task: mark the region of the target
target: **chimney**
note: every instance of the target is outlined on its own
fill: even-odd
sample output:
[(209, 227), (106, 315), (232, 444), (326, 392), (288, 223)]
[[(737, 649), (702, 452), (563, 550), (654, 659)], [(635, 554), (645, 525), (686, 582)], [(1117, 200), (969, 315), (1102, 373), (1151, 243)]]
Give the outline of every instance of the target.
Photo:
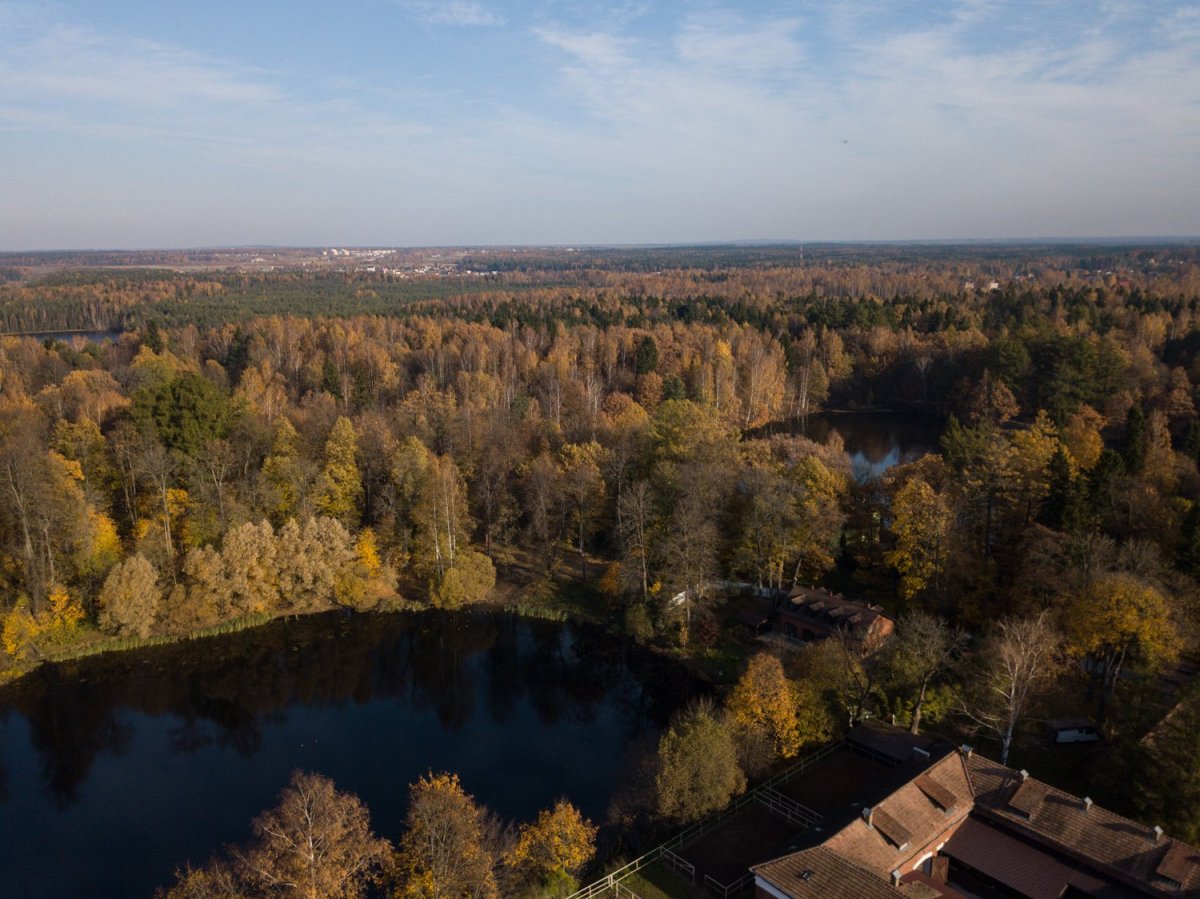
[(1019, 775), (1022, 782), (1025, 782), (1029, 777), (1029, 773), (1026, 769), (1022, 769), (1019, 771)]
[(1156, 825), (1153, 829), (1153, 842), (1159, 842), (1165, 833), (1161, 827)]
[(967, 744), (961, 744), (960, 751), (964, 758), (969, 759), (973, 752), (973, 747)]
[(1087, 814), (1093, 804), (1093, 800), (1089, 797), (1085, 796), (1082, 801), (1082, 810), (1084, 814)]
[(873, 807), (864, 807), (862, 811), (862, 816), (868, 827), (873, 828)]

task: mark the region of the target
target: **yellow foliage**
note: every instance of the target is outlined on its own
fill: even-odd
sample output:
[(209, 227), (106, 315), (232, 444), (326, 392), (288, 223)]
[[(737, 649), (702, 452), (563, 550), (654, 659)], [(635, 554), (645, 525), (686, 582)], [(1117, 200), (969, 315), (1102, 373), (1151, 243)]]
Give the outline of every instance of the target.
[(371, 528), (364, 528), (360, 533), (355, 545), (354, 549), (357, 560), (363, 565), (369, 577), (378, 577), (382, 566), (378, 553), (375, 535)]
[(81, 607), (75, 602), (66, 588), (60, 585), (53, 585), (48, 598), (49, 608), (43, 615), (41, 624), (44, 630), (59, 630), (68, 632), (74, 629), (84, 617), (84, 613)]
[(27, 599), (22, 597), (4, 619), (3, 626), (0, 634), (6, 653), (15, 658), (22, 658), (41, 630), (30, 611)]
[(1157, 589), (1128, 573), (1113, 573), (1097, 579), (1075, 599), (1067, 617), (1068, 647), (1075, 654), (1092, 656), (1111, 666), (1119, 666), (1131, 656), (1149, 670), (1178, 654), (1180, 646), (1179, 633), (1172, 620), (1169, 600)]
[(760, 730), (769, 735), (777, 754), (786, 758), (795, 756), (804, 741), (797, 714), (800, 699), (795, 684), (785, 676), (782, 665), (777, 657), (768, 653), (761, 653), (751, 658), (748, 667), (733, 689), (726, 704), (726, 709), (739, 729)]
[(189, 495), (186, 490), (178, 488), (171, 488), (167, 490), (166, 502), (166, 506), (172, 518), (177, 518), (183, 514), (186, 510), (189, 502)]
[(76, 481), (81, 482), (85, 479), (81, 464), (76, 460), (67, 458), (52, 449), (48, 454), (51, 459), (53, 464), (57, 465), (60, 473), (65, 476)]
[(87, 512), (90, 526), (91, 538), (87, 546), (80, 551), (77, 557), (77, 563), (81, 572), (101, 574), (107, 571), (121, 559), (121, 542), (115, 524), (109, 516), (89, 506)]
[(885, 554), (885, 562), (901, 574), (901, 588), (905, 599), (911, 599), (926, 589), (944, 571), (953, 521), (953, 511), (946, 499), (919, 477), (912, 477), (898, 492), (894, 500), (892, 529), (896, 536), (896, 547)]
[(542, 810), (535, 822), (521, 827), (518, 839), (508, 858), (510, 866), (530, 869), (543, 877), (577, 872), (593, 857), (595, 849), (594, 843), (598, 828), (589, 822), (568, 800), (560, 799), (551, 810)]

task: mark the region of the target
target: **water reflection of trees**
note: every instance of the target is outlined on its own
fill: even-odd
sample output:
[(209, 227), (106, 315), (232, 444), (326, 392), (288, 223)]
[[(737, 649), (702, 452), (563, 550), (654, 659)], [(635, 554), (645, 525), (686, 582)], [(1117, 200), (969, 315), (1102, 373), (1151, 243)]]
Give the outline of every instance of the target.
[(330, 708), (390, 699), (419, 711), (431, 711), (442, 728), (457, 733), (480, 714), (499, 726), (512, 721), (525, 702), (545, 727), (561, 722), (591, 724), (606, 702), (613, 709), (625, 740), (659, 727), (691, 690), (689, 678), (678, 668), (601, 633), (554, 623), (522, 621), (508, 615), (440, 614), (346, 617), (333, 613), (222, 638), (162, 647), (41, 669), (8, 691), (0, 701), (28, 719), (32, 745), (40, 757), (44, 779), (58, 806), (71, 806), (98, 755), (124, 753), (134, 734), (127, 712), (175, 717), (166, 737), (170, 752), (187, 753), (215, 745), (248, 757), (260, 751), (265, 727), (282, 722), (293, 704)]

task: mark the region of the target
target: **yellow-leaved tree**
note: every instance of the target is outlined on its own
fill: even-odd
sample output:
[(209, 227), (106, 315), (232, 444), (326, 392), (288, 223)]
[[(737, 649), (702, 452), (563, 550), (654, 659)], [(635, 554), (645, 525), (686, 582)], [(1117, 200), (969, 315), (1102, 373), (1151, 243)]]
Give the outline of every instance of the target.
[(462, 787), (456, 774), (428, 773), (411, 786), (406, 831), (400, 842), (395, 862), (396, 896), (406, 899), (441, 899), (445, 897), (468, 897), (472, 899), (495, 899), (499, 896), (494, 871), (495, 860), (484, 839), (484, 811)]
[(31, 612), (28, 597), (20, 596), (13, 608), (4, 617), (0, 634), (6, 653), (17, 660), (26, 658), (33, 649), (33, 643), (40, 630), (37, 622)]
[(726, 710), (737, 728), (743, 731), (758, 732), (767, 736), (776, 754), (785, 758), (795, 757), (806, 737), (800, 732), (800, 722), (796, 714), (801, 700), (796, 684), (787, 678), (778, 657), (766, 652), (752, 656), (745, 672), (740, 677), (726, 703)]
[(1067, 610), (1066, 620), (1067, 648), (1073, 653), (1091, 659), (1093, 677), (1102, 684), (1105, 692), (1111, 694), (1125, 666), (1131, 664), (1142, 670), (1149, 671), (1177, 656), (1181, 643), (1179, 633), (1172, 619), (1170, 601), (1158, 588), (1131, 574), (1120, 572), (1099, 577), (1078, 594)]
[(325, 463), (317, 487), (317, 508), (322, 514), (338, 521), (349, 529), (357, 523), (360, 512), (359, 507), (363, 493), (362, 481), (357, 462), (357, 434), (350, 420), (344, 417), (338, 417), (325, 445)]
[(535, 822), (521, 826), (517, 841), (508, 856), (507, 863), (532, 879), (536, 879), (548, 890), (556, 895), (574, 890), (574, 878), (593, 856), (598, 828), (588, 820), (566, 799), (560, 799), (551, 810), (542, 810)]
[(905, 600), (910, 600), (928, 590), (940, 599), (942, 575), (946, 569), (953, 518), (953, 511), (947, 498), (919, 477), (912, 477), (897, 493), (893, 502), (892, 530), (896, 538), (895, 548), (885, 554), (885, 561), (901, 575), (901, 590)]

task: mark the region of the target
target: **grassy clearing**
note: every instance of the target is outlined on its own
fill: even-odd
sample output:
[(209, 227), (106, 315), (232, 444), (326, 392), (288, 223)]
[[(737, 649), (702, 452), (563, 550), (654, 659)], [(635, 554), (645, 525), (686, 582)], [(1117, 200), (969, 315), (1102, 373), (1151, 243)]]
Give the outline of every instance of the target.
[(631, 875), (621, 883), (643, 899), (688, 899), (698, 894), (695, 888), (675, 872), (654, 863)]

